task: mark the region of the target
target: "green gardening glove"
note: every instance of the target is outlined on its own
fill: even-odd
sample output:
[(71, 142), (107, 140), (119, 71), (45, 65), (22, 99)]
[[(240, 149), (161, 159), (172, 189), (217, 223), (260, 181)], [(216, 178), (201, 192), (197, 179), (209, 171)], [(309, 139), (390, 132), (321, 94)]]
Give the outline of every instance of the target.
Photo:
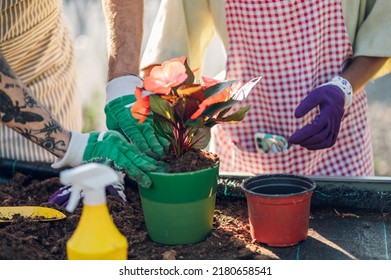
[(116, 131), (94, 132), (83, 134), (73, 131), (67, 151), (63, 158), (58, 160), (52, 164), (52, 168), (60, 168), (68, 166), (73, 167), (89, 162), (97, 162), (105, 164), (116, 170), (125, 172), (142, 187), (150, 187), (152, 183), (146, 172), (161, 171), (165, 170), (165, 165), (149, 157), (142, 153), (132, 144), (127, 141), (126, 138)]
[(160, 159), (165, 155), (165, 151), (169, 145), (169, 141), (156, 135), (151, 124), (151, 119), (147, 119), (144, 123), (138, 125), (138, 120), (133, 118), (130, 110), (132, 104), (137, 100), (133, 94), (136, 86), (141, 86), (141, 79), (136, 76), (123, 76), (110, 81), (106, 89), (107, 101), (106, 99), (107, 105), (105, 107), (106, 121), (106, 125), (109, 130), (115, 130), (119, 132), (123, 135), (141, 151), (147, 155), (155, 159)]

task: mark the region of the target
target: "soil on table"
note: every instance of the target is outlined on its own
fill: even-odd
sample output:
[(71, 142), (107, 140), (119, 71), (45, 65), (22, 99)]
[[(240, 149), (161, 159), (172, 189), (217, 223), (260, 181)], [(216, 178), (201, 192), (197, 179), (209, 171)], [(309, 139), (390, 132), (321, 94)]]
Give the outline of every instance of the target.
[[(108, 195), (107, 199), (109, 210), (116, 225), (128, 241), (128, 259), (148, 260), (153, 259), (243, 259), (264, 258), (261, 251), (258, 251), (256, 244), (252, 242), (247, 221), (246, 202), (242, 199), (223, 200), (218, 198), (216, 202), (213, 230), (210, 236), (204, 241), (196, 244), (188, 245), (169, 246), (156, 243), (149, 239), (144, 221), (139, 194), (136, 185), (127, 184), (126, 189), (127, 203), (123, 202), (119, 197)], [(41, 259), (59, 260), (66, 259), (66, 243), (73, 233), (79, 221), (82, 208), (81, 203), (74, 213), (68, 213), (63, 207), (47, 202), (51, 194), (62, 186), (57, 177), (50, 178), (42, 181), (35, 180), (21, 173), (16, 173), (11, 182), (5, 185), (0, 185), (0, 206), (23, 205), (36, 205), (49, 207), (59, 210), (68, 216), (62, 220), (47, 222), (35, 222), (28, 219), (19, 218), (11, 223), (0, 223), (0, 259), (36, 260)]]
[[(215, 208), (212, 233), (203, 241), (195, 244), (171, 246), (159, 244), (149, 238), (147, 232), (137, 185), (129, 179), (125, 180), (127, 203), (117, 196), (107, 195), (107, 202), (113, 221), (128, 241), (128, 259), (144, 260), (165, 259), (190, 260), (213, 259), (217, 260), (254, 259), (280, 259), (263, 244), (259, 244), (251, 239), (246, 200), (240, 190), (241, 181), (229, 180), (220, 177)], [(48, 222), (37, 222), (19, 217), (10, 223), (0, 223), (0, 259), (27, 260), (62, 260), (67, 259), (66, 250), (66, 244), (78, 225), (82, 209), (82, 202), (76, 209), (74, 213), (68, 213), (63, 207), (48, 202), (50, 196), (62, 186), (58, 177), (54, 177), (40, 180), (21, 173), (16, 173), (8, 184), (0, 184), (0, 206), (43, 206), (56, 209), (66, 214), (66, 218), (61, 220)], [(193, 164), (189, 158), (185, 163), (191, 165)], [(230, 184), (229, 194), (224, 190)], [(213, 155), (209, 155), (209, 159), (218, 159)]]
[[(252, 240), (249, 227), (246, 200), (235, 192), (227, 196), (223, 190), (227, 183), (224, 178), (219, 180), (219, 184), (212, 232), (206, 240), (195, 244), (171, 246), (159, 244), (151, 240), (147, 233), (137, 186), (132, 182), (127, 181), (125, 192), (128, 203), (123, 202), (119, 197), (108, 195), (107, 198), (109, 210), (116, 225), (128, 241), (128, 259), (143, 260), (169, 259), (184, 260), (200, 260), (205, 259), (224, 260), (247, 259), (280, 259), (264, 244), (260, 244)], [(8, 223), (0, 223), (0, 259), (23, 260), (67, 260), (66, 249), (66, 243), (72, 235), (78, 224), (82, 208), (81, 202), (74, 213), (68, 213), (63, 207), (47, 202), (50, 196), (62, 186), (58, 177), (54, 177), (42, 180), (38, 180), (21, 173), (16, 173), (8, 184), (0, 184), (0, 206), (19, 206), (26, 205), (51, 207), (64, 213), (67, 217), (61, 220), (48, 222), (36, 222), (18, 217), (15, 221)], [(323, 215), (330, 216), (330, 208), (323, 211), (316, 211), (317, 219)], [(236, 184), (235, 179), (229, 184)]]
[[(172, 246), (159, 244), (151, 240), (148, 236), (145, 224), (137, 185), (132, 180), (126, 180), (125, 192), (128, 202), (124, 202), (117, 196), (107, 195), (107, 202), (113, 221), (121, 232), (128, 239), (128, 259), (148, 260), (157, 259), (261, 259), (269, 258), (262, 254), (262, 247), (251, 241), (250, 228), (247, 219), (246, 201), (242, 198), (217, 196), (212, 232), (206, 240), (196, 244)], [(48, 202), (49, 197), (62, 186), (58, 177), (38, 180), (21, 173), (16, 173), (8, 184), (0, 186), (0, 206), (13, 206), (29, 205), (50, 207), (59, 210), (68, 216), (62, 220), (47, 222), (35, 222), (28, 219), (17, 218), (13, 223), (0, 223), (0, 259), (46, 259), (55, 260), (67, 259), (66, 250), (66, 244), (78, 225), (82, 209), (82, 202), (73, 213), (68, 213), (63, 207)], [(200, 169), (201, 158), (207, 158), (204, 164), (208, 166), (215, 164), (218, 157), (208, 152), (192, 151), (187, 159), (183, 158), (184, 169), (179, 163), (173, 169), (185, 171)], [(165, 161), (171, 164), (176, 160), (169, 156)]]

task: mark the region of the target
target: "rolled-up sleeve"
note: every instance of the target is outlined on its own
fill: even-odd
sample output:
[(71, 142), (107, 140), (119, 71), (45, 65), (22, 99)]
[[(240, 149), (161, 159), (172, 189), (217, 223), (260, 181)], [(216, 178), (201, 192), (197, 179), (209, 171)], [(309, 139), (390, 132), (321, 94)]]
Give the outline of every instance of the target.
[(142, 58), (140, 68), (143, 69), (154, 64), (160, 64), (167, 60), (175, 57), (186, 56), (188, 60), (191, 69), (202, 68), (202, 63), (205, 51), (214, 33), (214, 28), (207, 0), (162, 0), (145, 49)]
[[(354, 56), (391, 57), (391, 1), (387, 0), (377, 0), (372, 9), (360, 26), (358, 28), (353, 48), (354, 48)], [(376, 78), (382, 76), (391, 72), (391, 60), (389, 59), (382, 69), (376, 74)]]

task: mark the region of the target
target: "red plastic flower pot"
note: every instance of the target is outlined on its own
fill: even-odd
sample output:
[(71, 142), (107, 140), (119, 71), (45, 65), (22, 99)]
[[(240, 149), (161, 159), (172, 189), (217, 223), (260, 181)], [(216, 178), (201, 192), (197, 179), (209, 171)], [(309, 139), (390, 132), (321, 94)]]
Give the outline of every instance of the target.
[(253, 177), (243, 182), (242, 187), (246, 195), (251, 235), (257, 242), (264, 243), (273, 247), (280, 247), (293, 246), (306, 239), (308, 234), (311, 197), (316, 184), (313, 181), (305, 177), (295, 175), (279, 174), (274, 174), (270, 175), (262, 175)]

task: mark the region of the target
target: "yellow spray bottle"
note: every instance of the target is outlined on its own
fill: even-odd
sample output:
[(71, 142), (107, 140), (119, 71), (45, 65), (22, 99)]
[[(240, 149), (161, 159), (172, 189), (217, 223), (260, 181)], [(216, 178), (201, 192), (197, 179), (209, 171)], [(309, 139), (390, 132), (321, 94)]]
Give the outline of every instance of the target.
[(106, 196), (105, 189), (107, 185), (119, 181), (119, 176), (115, 171), (106, 165), (95, 163), (90, 163), (71, 169), (60, 172), (60, 183), (72, 185), (70, 198), (66, 210), (72, 213), (77, 206), (80, 198), (80, 192), (84, 193), (82, 214), (78, 225), (74, 233), (68, 241), (66, 247), (68, 260), (126, 260), (128, 245), (126, 238), (120, 232), (114, 223), (110, 215), (106, 202)]

